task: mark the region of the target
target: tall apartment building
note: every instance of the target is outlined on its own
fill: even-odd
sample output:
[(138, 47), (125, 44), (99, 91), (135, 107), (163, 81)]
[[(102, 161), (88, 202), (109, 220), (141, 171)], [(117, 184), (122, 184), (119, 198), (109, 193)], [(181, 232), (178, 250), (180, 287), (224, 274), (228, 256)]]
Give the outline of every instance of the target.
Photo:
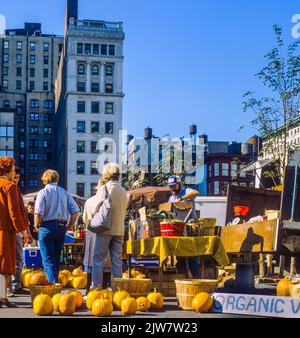
[[(14, 112), (14, 132), (15, 138), (14, 157), (21, 171), (21, 187), (23, 192), (27, 193), (38, 190), (42, 185), (40, 179), (41, 173), (45, 170), (54, 166), (53, 148), (54, 142), (53, 124), (54, 118), (54, 87), (60, 55), (63, 47), (63, 37), (52, 35), (42, 34), (40, 23), (25, 23), (24, 29), (10, 29), (6, 31), (6, 35), (0, 38), (0, 108), (5, 110), (0, 112), (1, 115), (9, 109)], [(3, 137), (4, 130), (1, 122), (1, 132), (0, 137)], [(2, 143), (0, 151), (3, 155)]]
[(119, 143), (119, 132), (122, 128), (122, 117), (123, 85), (122, 77), (123, 73), (123, 45), (124, 35), (122, 23), (78, 19), (77, 0), (67, 1), (65, 40), (65, 45), (59, 68), (56, 84), (56, 106), (57, 146), (57, 162), (58, 169), (62, 174), (61, 182), (70, 192), (81, 196), (90, 197), (93, 193), (99, 178), (99, 174), (97, 166), (97, 159), (100, 154), (98, 139), (106, 138), (105, 151), (108, 155), (115, 149), (118, 153)]

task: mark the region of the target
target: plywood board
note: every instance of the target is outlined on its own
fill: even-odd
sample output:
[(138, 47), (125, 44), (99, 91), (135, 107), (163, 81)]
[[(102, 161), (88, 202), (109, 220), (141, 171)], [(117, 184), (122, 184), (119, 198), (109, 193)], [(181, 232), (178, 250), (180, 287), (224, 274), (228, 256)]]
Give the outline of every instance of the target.
[(267, 253), (276, 251), (277, 246), (278, 220), (272, 220), (270, 221), (257, 222), (249, 224), (242, 224), (227, 226), (223, 227), (221, 233), (221, 239), (227, 253), (241, 253), (262, 252)]

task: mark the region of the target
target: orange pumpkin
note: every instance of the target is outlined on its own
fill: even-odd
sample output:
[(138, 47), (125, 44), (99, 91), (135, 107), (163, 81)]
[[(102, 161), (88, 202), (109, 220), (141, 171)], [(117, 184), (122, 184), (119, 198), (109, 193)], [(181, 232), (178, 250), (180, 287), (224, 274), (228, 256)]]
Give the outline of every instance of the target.
[(74, 277), (73, 276), (69, 278), (67, 282), (67, 287), (72, 288), (73, 288), (73, 283)]
[(23, 269), (21, 275), (21, 280), (23, 285), (24, 285), (25, 277), (26, 274), (31, 273), (32, 273), (32, 270), (30, 269)]
[(67, 281), (68, 283), (66, 276), (64, 274), (60, 273), (59, 272), (59, 276), (58, 279), (60, 284), (62, 284), (62, 286), (64, 289), (67, 285)]
[(123, 314), (128, 315), (132, 315), (136, 313), (138, 309), (138, 304), (136, 300), (137, 299), (131, 298), (133, 297), (130, 297), (123, 299), (121, 303), (121, 310)]
[(113, 309), (113, 307), (111, 303), (106, 299), (97, 299), (93, 302), (92, 307), (92, 312), (94, 316), (101, 317), (108, 316), (112, 313)]
[(281, 280), (280, 280), (277, 285), (276, 288), (277, 296), (281, 296), (286, 297), (290, 296), (290, 285), (291, 281), (289, 279), (285, 278)]
[(54, 307), (51, 299), (49, 295), (44, 294), (40, 294), (35, 297), (33, 303), (33, 309), (34, 313), (40, 316), (43, 316), (50, 315), (53, 313), (54, 309)]
[(23, 285), (25, 288), (29, 288), (30, 284), (31, 278), (33, 274), (32, 272), (29, 272), (25, 274), (24, 278)]
[(157, 293), (155, 288), (154, 292), (149, 293), (147, 297), (151, 304), (151, 309), (154, 310), (161, 310), (163, 308), (164, 304), (164, 299), (162, 294), (158, 292)]
[(66, 279), (68, 280), (72, 275), (72, 273), (68, 270), (65, 269), (59, 272), (59, 274), (61, 274), (65, 275)]
[(149, 300), (145, 297), (140, 297), (136, 299), (138, 306), (138, 311), (145, 312), (149, 310), (151, 306), (151, 304)]
[(204, 292), (198, 294), (193, 298), (192, 303), (192, 309), (197, 312), (199, 313), (203, 313), (208, 312), (211, 308), (213, 304), (213, 299), (208, 293)]
[(113, 301), (113, 295), (114, 295), (113, 291), (108, 289), (105, 289), (100, 291), (101, 295), (100, 294), (100, 299), (107, 299), (111, 304)]
[(52, 298), (52, 302), (54, 307), (54, 311), (57, 311), (58, 313), (59, 309), (59, 304), (60, 298), (64, 295), (60, 293), (55, 294)]
[(76, 289), (85, 289), (87, 286), (87, 279), (83, 277), (75, 277), (73, 280), (73, 287)]
[(92, 308), (92, 305), (95, 300), (100, 298), (101, 296), (101, 291), (96, 290), (94, 291), (89, 292), (89, 293), (86, 298), (86, 305), (89, 310), (93, 309)]
[(66, 293), (68, 294), (63, 294), (59, 301), (59, 311), (61, 315), (69, 316), (73, 315), (76, 309), (77, 300), (74, 294)]
[(79, 277), (83, 275), (83, 271), (81, 267), (77, 267), (79, 268), (75, 268), (72, 273), (73, 277)]
[(124, 299), (129, 298), (130, 298), (130, 294), (126, 291), (118, 291), (114, 294), (113, 299), (113, 305), (117, 308), (115, 309), (121, 309), (121, 303)]
[(48, 284), (48, 280), (45, 273), (43, 272), (32, 273), (30, 280), (30, 285), (46, 285)]
[(79, 291), (73, 291), (69, 293), (72, 294), (76, 297), (76, 309), (80, 309), (82, 307), (83, 301), (83, 296), (81, 292)]

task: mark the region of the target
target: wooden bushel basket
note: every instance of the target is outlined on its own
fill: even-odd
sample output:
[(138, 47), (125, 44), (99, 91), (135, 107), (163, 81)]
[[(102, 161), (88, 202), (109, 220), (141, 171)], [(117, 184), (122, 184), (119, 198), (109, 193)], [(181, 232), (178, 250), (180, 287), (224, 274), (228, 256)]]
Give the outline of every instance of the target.
[(195, 296), (200, 293), (203, 292), (211, 293), (215, 291), (216, 288), (219, 281), (217, 280), (195, 279), (189, 280), (175, 280), (176, 288), (176, 293), (178, 305), (181, 309), (186, 310), (192, 310), (192, 301)]
[(53, 285), (33, 285), (29, 286), (31, 298), (32, 304), (33, 302), (35, 297), (41, 293), (49, 295), (52, 298), (55, 294), (60, 293), (61, 293), (62, 288), (62, 284), (58, 283), (57, 283)]
[(152, 281), (151, 279), (147, 279), (121, 278), (113, 278), (112, 281), (112, 288), (115, 292), (119, 289), (123, 291), (127, 291), (132, 297), (138, 297), (145, 296), (149, 293), (151, 289)]

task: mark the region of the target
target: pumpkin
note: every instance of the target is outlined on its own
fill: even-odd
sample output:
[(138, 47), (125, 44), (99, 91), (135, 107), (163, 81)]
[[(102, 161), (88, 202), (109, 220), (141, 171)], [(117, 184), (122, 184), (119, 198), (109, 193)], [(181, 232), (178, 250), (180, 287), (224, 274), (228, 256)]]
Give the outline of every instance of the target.
[(43, 272), (32, 273), (30, 280), (30, 285), (45, 285), (49, 284), (48, 281), (46, 274)]
[(33, 310), (36, 315), (43, 316), (50, 315), (53, 313), (54, 309), (54, 307), (51, 299), (49, 295), (44, 294), (40, 294), (35, 297), (33, 303)]
[(138, 304), (135, 298), (129, 297), (124, 299), (123, 299), (121, 303), (121, 310), (123, 314), (128, 315), (132, 315), (136, 313), (138, 309)]
[(162, 294), (157, 292), (156, 293), (156, 289), (154, 289), (154, 292), (149, 293), (147, 297), (151, 304), (151, 309), (154, 310), (161, 310), (163, 307), (164, 303), (164, 299)]
[(291, 283), (289, 279), (285, 278), (281, 280), (280, 280), (277, 285), (276, 288), (277, 296), (281, 296), (285, 297), (286, 296), (290, 296), (290, 283)]
[(136, 299), (138, 306), (138, 311), (145, 312), (149, 310), (151, 306), (151, 304), (149, 300), (145, 297), (140, 297)]
[(32, 272), (29, 272), (25, 274), (24, 279), (23, 285), (25, 288), (29, 288), (30, 284), (30, 281), (33, 274)]
[(100, 299), (107, 299), (111, 304), (113, 301), (113, 296), (114, 294), (112, 290), (108, 289), (105, 289), (100, 291), (101, 295), (100, 294)]
[(73, 287), (76, 289), (85, 289), (87, 286), (87, 279), (83, 277), (75, 277), (73, 280)]
[(63, 295), (60, 293), (55, 294), (52, 298), (52, 302), (54, 307), (54, 311), (57, 311), (58, 313), (59, 309), (59, 301), (60, 299)]
[(112, 313), (113, 309), (112, 303), (110, 302), (106, 299), (97, 299), (93, 302), (92, 307), (92, 312), (94, 316), (101, 317), (108, 316)]
[(201, 292), (194, 297), (192, 301), (192, 309), (197, 312), (200, 313), (208, 312), (211, 308), (213, 304), (213, 299), (209, 294), (205, 292)]
[(121, 303), (124, 299), (129, 298), (130, 298), (130, 294), (126, 291), (120, 291), (120, 290), (116, 292), (113, 297), (113, 303), (116, 308), (120, 310), (121, 308)]
[(68, 280), (72, 275), (72, 273), (68, 270), (65, 269), (59, 272), (59, 274), (61, 274), (65, 275), (66, 279)]
[(21, 275), (21, 280), (23, 285), (24, 285), (25, 277), (25, 275), (32, 272), (32, 270), (30, 269), (23, 269)]
[(72, 288), (73, 288), (73, 283), (74, 277), (70, 277), (67, 282), (67, 287)]
[(86, 298), (86, 305), (89, 310), (93, 309), (92, 308), (92, 305), (95, 300), (100, 298), (101, 296), (101, 291), (100, 291), (95, 290), (90, 292), (89, 293)]
[(65, 315), (68, 316), (73, 315), (76, 309), (77, 300), (75, 295), (70, 293), (66, 293), (68, 294), (63, 294), (59, 301), (59, 311), (61, 315)]
[(72, 294), (76, 297), (76, 309), (80, 309), (82, 307), (83, 301), (83, 296), (81, 292), (79, 291), (73, 291), (69, 293)]
[(79, 268), (75, 268), (72, 273), (72, 276), (77, 277), (79, 277), (83, 275), (83, 271), (81, 267), (77, 267)]
[(59, 276), (58, 279), (60, 284), (62, 284), (62, 286), (64, 289), (67, 285), (67, 281), (68, 283), (66, 276), (64, 274), (60, 273), (59, 272)]

